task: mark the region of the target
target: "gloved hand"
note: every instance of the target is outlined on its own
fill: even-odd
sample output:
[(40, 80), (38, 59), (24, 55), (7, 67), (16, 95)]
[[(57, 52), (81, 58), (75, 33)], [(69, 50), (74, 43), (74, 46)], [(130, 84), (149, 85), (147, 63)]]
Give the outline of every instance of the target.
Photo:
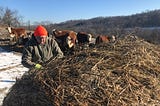
[(42, 65), (38, 64), (36, 64), (35, 67), (37, 69), (41, 69), (42, 67)]

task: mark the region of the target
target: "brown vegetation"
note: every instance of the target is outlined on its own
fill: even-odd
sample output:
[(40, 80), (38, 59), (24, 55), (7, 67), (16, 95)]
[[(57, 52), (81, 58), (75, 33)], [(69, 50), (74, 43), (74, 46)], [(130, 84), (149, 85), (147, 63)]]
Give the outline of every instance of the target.
[(115, 43), (111, 44), (104, 44), (98, 45), (92, 48), (77, 51), (74, 55), (63, 58), (65, 59), (57, 60), (53, 61), (46, 65), (46, 68), (41, 70), (30, 70), (28, 75), (24, 75), (22, 79), (18, 80), (4, 100), (3, 106), (49, 106), (53, 105), (58, 106), (100, 106), (108, 106), (147, 105), (160, 105), (160, 50), (159, 46), (149, 43), (145, 41), (134, 36), (126, 36), (123, 38), (118, 39)]

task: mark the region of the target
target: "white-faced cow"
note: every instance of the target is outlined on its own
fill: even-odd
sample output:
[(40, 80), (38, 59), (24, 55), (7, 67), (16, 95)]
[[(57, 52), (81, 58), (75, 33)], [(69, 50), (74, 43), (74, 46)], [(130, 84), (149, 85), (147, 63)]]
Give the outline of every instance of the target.
[(105, 43), (114, 42), (116, 40), (114, 35), (110, 36), (104, 35), (101, 35), (97, 36), (95, 43), (96, 44)]
[(16, 28), (9, 27), (5, 28), (7, 29), (9, 33), (11, 38), (13, 38), (16, 42), (17, 43), (19, 44), (23, 42), (21, 41), (27, 36), (26, 31), (24, 28)]
[(84, 32), (78, 32), (77, 35), (78, 44), (83, 44), (91, 42), (92, 38), (92, 35), (90, 34), (88, 34)]
[(77, 39), (76, 32), (68, 30), (63, 30), (59, 31), (55, 29), (53, 30), (51, 31), (53, 31), (53, 35), (56, 39), (56, 40), (58, 43), (61, 49), (64, 53), (64, 54), (69, 53), (73, 54), (74, 49), (75, 45)]

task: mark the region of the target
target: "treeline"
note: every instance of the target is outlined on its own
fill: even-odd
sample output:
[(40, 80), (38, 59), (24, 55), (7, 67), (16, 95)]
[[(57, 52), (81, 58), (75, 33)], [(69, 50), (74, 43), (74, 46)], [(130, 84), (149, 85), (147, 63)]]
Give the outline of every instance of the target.
[(80, 31), (91, 32), (94, 34), (106, 34), (114, 32), (115, 34), (115, 30), (120, 30), (128, 28), (133, 28), (142, 27), (140, 28), (149, 27), (160, 27), (160, 10), (154, 10), (152, 11), (148, 11), (141, 13), (128, 16), (124, 16), (106, 17), (99, 17), (86, 20), (72, 20), (64, 22), (57, 24), (50, 25), (50, 27), (52, 27), (62, 29), (71, 29), (76, 31)]

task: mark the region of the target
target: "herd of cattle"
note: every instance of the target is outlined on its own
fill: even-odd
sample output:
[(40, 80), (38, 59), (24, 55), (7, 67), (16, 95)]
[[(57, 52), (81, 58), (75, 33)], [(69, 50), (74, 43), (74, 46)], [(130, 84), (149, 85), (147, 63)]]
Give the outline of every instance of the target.
[[(101, 43), (105, 43), (114, 42), (116, 39), (114, 35), (110, 36), (104, 35), (99, 35), (95, 38), (93, 38), (93, 35), (83, 32), (78, 32), (78, 33), (74, 31), (68, 30), (61, 30), (53, 29), (52, 32), (52, 34), (48, 34), (48, 36), (54, 38), (56, 40), (63, 52), (68, 51), (66, 50), (73, 51), (76, 45), (80, 45), (89, 44), (92, 42), (93, 44), (92, 39), (96, 39), (95, 40), (94, 44), (96, 45)], [(16, 44), (20, 44), (24, 45), (31, 37), (32, 35), (33, 37), (33, 32), (29, 32), (28, 34), (24, 28), (14, 28), (8, 27), (5, 29), (7, 29), (11, 38), (14, 38), (12, 39), (18, 43)]]

